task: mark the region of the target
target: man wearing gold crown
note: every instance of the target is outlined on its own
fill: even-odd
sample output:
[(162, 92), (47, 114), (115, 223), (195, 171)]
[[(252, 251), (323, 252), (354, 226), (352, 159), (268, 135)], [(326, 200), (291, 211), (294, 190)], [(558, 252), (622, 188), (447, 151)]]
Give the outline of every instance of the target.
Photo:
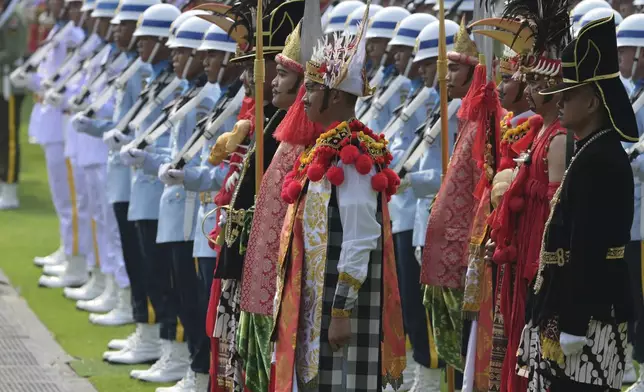
[(354, 109), (357, 98), (369, 93), (364, 67), (365, 56), (364, 25), (361, 25), (355, 37), (343, 36), (331, 44), (327, 38), (319, 43), (306, 67), (304, 105), (308, 118), (329, 130), (301, 154), (283, 183), (282, 196), (289, 204), (281, 236), (277, 272), (277, 288), (274, 311), (276, 345), (275, 391), (304, 391), (377, 391), (390, 384), (397, 389), (402, 383), (402, 372), (405, 366), (405, 343), (387, 203), (399, 184), (399, 178), (387, 167), (391, 159), (385, 141), (355, 119)]
[(577, 140), (575, 152), (553, 197), (541, 244), (538, 269), (528, 302), (533, 304), (526, 316), (529, 320), (522, 333), (517, 363), (520, 375), (528, 377), (528, 391), (604, 392), (620, 390), (624, 374), (627, 325), (633, 315), (627, 263), (624, 259), (625, 246), (629, 241), (634, 207), (634, 189), (632, 172), (621, 142), (632, 142), (638, 139), (637, 123), (625, 89), (619, 78), (614, 15), (585, 25), (574, 40), (562, 51), (563, 82), (540, 91), (541, 95), (563, 94), (559, 104), (561, 125), (574, 133)]
[[(516, 358), (513, 354), (518, 349), (525, 311), (528, 305), (526, 299), (529, 285), (534, 281), (539, 258), (539, 250), (544, 228), (550, 209), (549, 203), (562, 178), (565, 167), (565, 155), (566, 140), (565, 131), (559, 123), (557, 106), (560, 96), (541, 96), (538, 92), (561, 81), (561, 62), (558, 57), (567, 40), (569, 20), (565, 4), (539, 1), (541, 12), (522, 7), (524, 1), (518, 0), (507, 4), (503, 17), (479, 21), (474, 25), (486, 25), (499, 26), (501, 30), (478, 30), (485, 35), (490, 34), (519, 53), (515, 58), (518, 68), (513, 76), (527, 85), (525, 92), (531, 110), (537, 113), (516, 127), (511, 127), (511, 118), (506, 118), (500, 123), (504, 132), (500, 145), (501, 159), (494, 190), (507, 189), (502, 198), (494, 197), (497, 207), (491, 219), (491, 248), (497, 245), (491, 258), (499, 266), (512, 266), (514, 270), (505, 270), (500, 284), (499, 301), (500, 316), (503, 320), (508, 355), (503, 358), (500, 376), (496, 374), (492, 379), (500, 381), (500, 391), (526, 390), (527, 380), (515, 374)], [(524, 20), (529, 20), (529, 31), (521, 26)], [(520, 163), (515, 170), (514, 158)], [(497, 370), (499, 364), (495, 362), (493, 372)]]
[[(473, 219), (478, 203), (473, 194), (482, 173), (474, 159), (472, 152), (478, 127), (476, 122), (468, 120), (467, 109), (470, 103), (464, 99), (458, 113), (459, 122), (457, 139), (447, 171), (430, 213), (422, 259), (420, 282), (429, 286), (425, 292), (425, 304), (432, 313), (431, 320), (439, 356), (457, 369), (463, 369), (462, 341), (463, 325), (462, 313), (463, 293), (463, 282), (467, 266), (469, 237)], [(453, 51), (448, 52), (448, 72), (447, 76), (448, 92), (450, 98), (455, 99), (465, 98), (473, 83), (475, 67), (478, 63), (478, 51), (475, 44), (470, 38), (463, 22), (456, 36)]]

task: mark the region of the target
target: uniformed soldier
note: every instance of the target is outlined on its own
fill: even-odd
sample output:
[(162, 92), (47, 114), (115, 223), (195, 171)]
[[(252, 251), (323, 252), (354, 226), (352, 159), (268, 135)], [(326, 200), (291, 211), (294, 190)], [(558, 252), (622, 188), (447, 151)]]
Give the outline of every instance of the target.
[(0, 210), (17, 208), (19, 206), (18, 189), (20, 152), (19, 148), (20, 108), (24, 95), (22, 90), (13, 88), (8, 79), (9, 73), (14, 70), (14, 65), (23, 55), (26, 49), (27, 27), (24, 19), (17, 4), (19, 0), (0, 0), (0, 22), (4, 21), (0, 26), (0, 64), (2, 75), (0, 82), (2, 94), (0, 98), (0, 116), (3, 120), (4, 124), (0, 126)]

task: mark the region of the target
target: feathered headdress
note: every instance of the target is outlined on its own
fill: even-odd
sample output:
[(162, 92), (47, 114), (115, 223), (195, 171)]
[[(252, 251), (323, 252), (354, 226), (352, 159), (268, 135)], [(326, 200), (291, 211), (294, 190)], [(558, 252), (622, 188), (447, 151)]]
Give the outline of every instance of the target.
[(310, 79), (331, 89), (337, 89), (360, 97), (370, 95), (372, 91), (367, 80), (365, 67), (366, 51), (366, 41), (364, 37), (369, 10), (371, 1), (367, 1), (367, 6), (356, 35), (352, 36), (336, 33), (332, 35), (327, 35), (319, 41), (313, 52), (311, 59), (306, 66), (306, 76)]
[(569, 0), (511, 0), (506, 5), (501, 18), (492, 18), (480, 20), (471, 24), (471, 27), (480, 26), (487, 26), (496, 27), (498, 30), (476, 30), (475, 33), (486, 35), (498, 40), (508, 46), (520, 55), (520, 71), (524, 74), (536, 74), (547, 77), (554, 82), (555, 78), (560, 77), (562, 69), (560, 58), (564, 48), (571, 39), (570, 33)]
[(319, 0), (306, 0), (304, 8), (304, 15), (301, 22), (297, 26), (295, 30), (288, 36), (285, 46), (282, 52), (276, 56), (276, 61), (283, 66), (299, 73), (304, 73), (306, 62), (311, 58), (313, 49), (318, 39), (323, 36), (322, 32), (320, 4)]

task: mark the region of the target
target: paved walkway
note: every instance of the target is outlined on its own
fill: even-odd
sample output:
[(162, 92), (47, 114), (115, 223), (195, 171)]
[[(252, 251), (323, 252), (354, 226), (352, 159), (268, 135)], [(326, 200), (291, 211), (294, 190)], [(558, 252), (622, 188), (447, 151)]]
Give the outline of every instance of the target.
[(89, 381), (76, 375), (67, 364), (72, 358), (63, 351), (46, 328), (29, 308), (27, 304), (10, 285), (5, 275), (0, 269), (0, 392), (96, 392)]

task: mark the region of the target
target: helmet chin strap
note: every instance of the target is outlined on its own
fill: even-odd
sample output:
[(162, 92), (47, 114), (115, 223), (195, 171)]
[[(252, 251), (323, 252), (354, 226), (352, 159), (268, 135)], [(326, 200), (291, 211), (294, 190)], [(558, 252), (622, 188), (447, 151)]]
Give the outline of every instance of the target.
[(133, 35), (132, 35), (128, 44), (127, 49), (128, 52), (132, 51), (136, 42), (137, 37), (136, 37)]
[(217, 83), (220, 83), (229, 61), (231, 53), (230, 52), (226, 52), (219, 71), (217, 78)]
[(183, 68), (181, 79), (186, 79), (188, 71), (194, 59), (194, 54), (195, 56), (196, 51), (194, 48), (193, 50), (185, 65), (184, 70)]
[(105, 41), (109, 41), (111, 38), (113, 31), (113, 26), (110, 24), (108, 27), (105, 37)]
[(78, 23), (77, 26), (78, 27), (82, 27), (86, 19), (86, 13), (84, 12), (82, 12)]
[(637, 47), (635, 53), (633, 61), (633, 63), (631, 71), (631, 79), (633, 79), (636, 71), (641, 53), (642, 47)]
[(157, 41), (154, 46), (149, 57), (148, 58), (147, 63), (152, 64), (153, 61), (156, 56), (161, 45), (160, 41)]
[(412, 64), (411, 58), (407, 60), (407, 64), (405, 68), (404, 75), (405, 77), (409, 77), (408, 76), (411, 70)]
[(97, 34), (98, 28), (98, 24), (99, 26), (98, 20), (95, 20), (93, 25), (92, 28), (91, 34)]

